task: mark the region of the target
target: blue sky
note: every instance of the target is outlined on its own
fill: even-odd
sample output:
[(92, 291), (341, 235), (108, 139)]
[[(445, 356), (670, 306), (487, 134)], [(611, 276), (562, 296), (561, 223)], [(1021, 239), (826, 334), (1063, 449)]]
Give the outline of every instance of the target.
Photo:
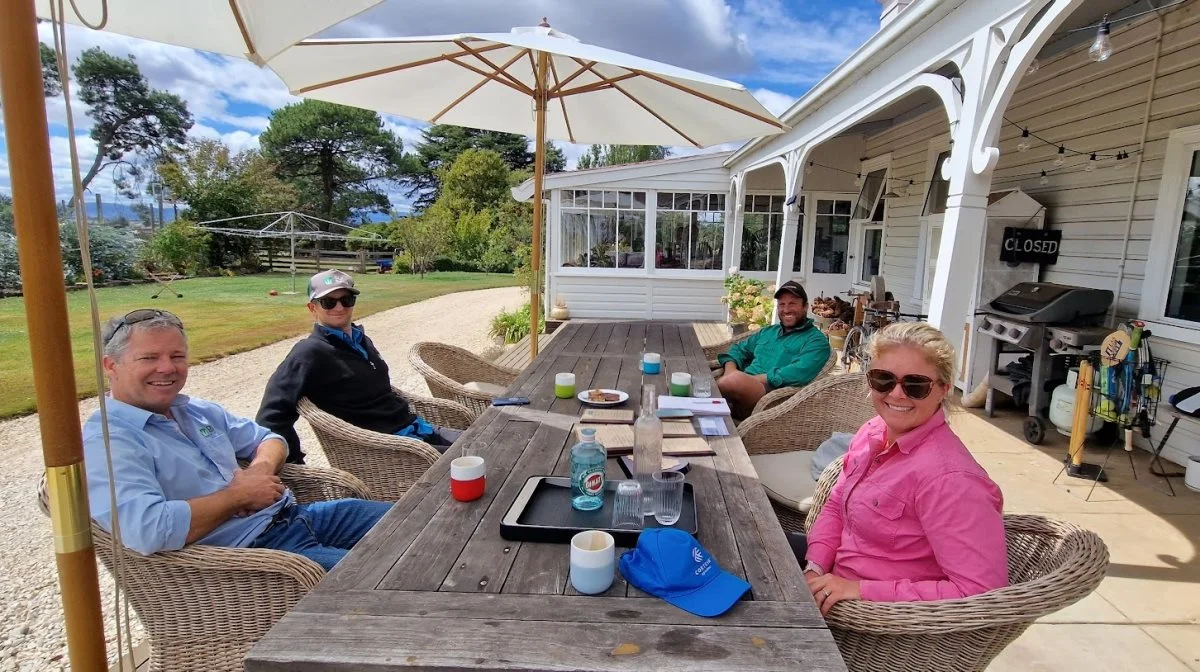
[[(384, 36), (438, 34), (473, 31), (504, 32), (514, 25), (532, 25), (545, 15), (554, 27), (588, 42), (741, 82), (773, 112), (780, 113), (878, 30), (878, 0), (504, 0), (388, 0), (381, 5), (328, 31), (324, 36)], [(68, 28), (70, 57), (94, 45), (118, 55), (134, 55), (152, 87), (170, 90), (184, 98), (197, 121), (190, 135), (219, 139), (236, 149), (256, 148), (258, 136), (266, 127), (271, 110), (296, 100), (271, 72), (241, 60), (104, 33)], [(70, 197), (70, 170), (63, 98), (46, 101), (58, 198)], [(81, 160), (87, 166), (96, 153), (88, 134), (86, 106), (76, 101), (74, 106)], [(395, 116), (384, 120), (410, 150), (417, 142), (424, 124)], [(110, 201), (116, 198), (110, 169), (94, 181), (93, 188)], [(0, 192), (10, 192), (6, 145), (0, 140)], [(571, 167), (585, 148), (561, 143)], [(53, 40), (48, 25), (38, 28), (44, 42)], [(398, 190), (392, 200), (403, 206)]]

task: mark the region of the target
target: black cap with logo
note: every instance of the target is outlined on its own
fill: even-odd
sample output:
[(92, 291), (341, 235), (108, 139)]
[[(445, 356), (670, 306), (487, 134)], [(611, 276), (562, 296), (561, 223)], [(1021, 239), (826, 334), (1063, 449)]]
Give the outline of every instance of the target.
[(808, 299), (807, 294), (802, 285), (794, 281), (790, 280), (779, 286), (774, 296), (777, 300), (784, 292), (792, 294), (808, 304)]

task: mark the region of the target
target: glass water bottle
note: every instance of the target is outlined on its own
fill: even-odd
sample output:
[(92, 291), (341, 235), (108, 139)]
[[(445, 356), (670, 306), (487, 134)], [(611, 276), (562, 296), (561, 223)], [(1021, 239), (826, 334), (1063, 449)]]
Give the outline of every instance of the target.
[(654, 482), (652, 476), (655, 471), (661, 470), (663, 434), (662, 421), (656, 416), (656, 392), (654, 384), (647, 384), (642, 387), (641, 409), (634, 426), (634, 457), (636, 476), (641, 485), (644, 498), (643, 503), (643, 515), (653, 515), (655, 511), (655, 497)]

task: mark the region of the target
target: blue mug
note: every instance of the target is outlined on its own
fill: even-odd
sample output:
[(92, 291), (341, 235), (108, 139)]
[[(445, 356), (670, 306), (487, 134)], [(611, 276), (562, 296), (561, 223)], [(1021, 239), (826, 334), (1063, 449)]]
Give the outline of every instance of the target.
[(642, 358), (642, 372), (649, 375), (655, 375), (661, 372), (661, 355), (658, 353), (645, 352)]

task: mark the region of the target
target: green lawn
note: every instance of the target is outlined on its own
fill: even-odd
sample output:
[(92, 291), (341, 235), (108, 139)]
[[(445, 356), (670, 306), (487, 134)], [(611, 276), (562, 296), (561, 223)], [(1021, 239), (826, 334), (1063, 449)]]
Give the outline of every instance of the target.
[[(263, 346), (305, 332), (312, 327), (303, 292), (307, 277), (297, 277), (298, 295), (284, 295), (291, 287), (290, 274), (277, 273), (262, 275), (189, 279), (172, 284), (184, 297), (179, 299), (165, 289), (155, 301), (149, 298), (160, 286), (152, 284), (97, 289), (101, 320), (139, 308), (156, 307), (172, 311), (180, 317), (187, 328), (192, 364)], [(364, 291), (355, 309), (355, 319), (380, 311), (453, 292), (517, 285), (512, 275), (448, 272), (424, 276), (363, 274), (356, 275), (356, 286)], [(23, 298), (0, 299), (0, 419), (36, 411)], [(80, 399), (96, 394), (88, 299), (86, 291), (68, 292), (72, 348), (76, 384)], [(276, 297), (267, 293), (273, 288), (282, 293)]]

